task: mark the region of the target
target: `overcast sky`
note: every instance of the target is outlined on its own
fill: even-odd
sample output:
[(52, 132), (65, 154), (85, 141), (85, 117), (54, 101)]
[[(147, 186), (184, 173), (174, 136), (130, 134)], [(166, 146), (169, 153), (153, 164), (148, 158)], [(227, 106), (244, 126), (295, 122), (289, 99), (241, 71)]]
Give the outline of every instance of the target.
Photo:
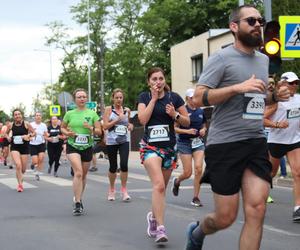
[[(44, 24), (58, 20), (71, 27), (74, 31), (79, 33), (84, 31), (84, 27), (80, 27), (75, 24), (69, 11), (71, 6), (80, 2), (80, 0), (0, 0), (0, 96), (0, 109), (9, 114), (12, 107), (18, 105), (21, 101), (26, 107), (27, 112), (31, 111), (32, 98), (37, 96), (38, 92), (41, 90), (45, 83), (50, 83), (51, 76), (50, 72), (50, 59), (49, 52), (35, 51), (35, 49), (46, 50), (50, 48), (44, 46), (45, 42), (45, 36), (49, 34), (49, 30)], [(60, 61), (62, 53), (56, 50), (52, 50), (52, 74), (53, 82), (56, 81), (61, 70)]]

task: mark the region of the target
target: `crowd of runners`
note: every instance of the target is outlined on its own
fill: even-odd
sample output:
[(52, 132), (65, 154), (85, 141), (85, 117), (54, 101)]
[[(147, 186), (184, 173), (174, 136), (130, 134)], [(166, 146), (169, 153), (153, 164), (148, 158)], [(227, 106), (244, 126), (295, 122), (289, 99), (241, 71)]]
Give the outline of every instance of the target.
[[(205, 205), (200, 199), (200, 183), (209, 183), (213, 192), (215, 209), (200, 220), (188, 224), (185, 250), (201, 249), (206, 236), (228, 227), (236, 220), (239, 207), (239, 195), (243, 197), (244, 224), (240, 234), (239, 249), (260, 249), (266, 205), (272, 183), (272, 178), (277, 175), (280, 161), (285, 156), (290, 167), (293, 181), (294, 208), (291, 214), (294, 222), (300, 222), (300, 96), (297, 92), (300, 81), (295, 72), (284, 72), (278, 80), (271, 83), (268, 74), (268, 58), (255, 49), (262, 43), (261, 30), (265, 22), (258, 10), (251, 5), (243, 5), (232, 11), (229, 21), (229, 26), (235, 40), (234, 44), (223, 49), (210, 56), (205, 66), (195, 89), (186, 89), (185, 100), (167, 85), (164, 71), (156, 66), (147, 72), (147, 85), (149, 89), (138, 96), (138, 120), (144, 127), (144, 133), (140, 142), (140, 156), (141, 162), (150, 178), (152, 186), (152, 201), (145, 217), (147, 221), (147, 235), (160, 244), (168, 241), (167, 230), (165, 226), (165, 199), (168, 185), (173, 170), (178, 167), (178, 157), (182, 164), (182, 173), (171, 181), (171, 191), (174, 196), (180, 195), (180, 185), (194, 173), (194, 189), (191, 195), (191, 205), (198, 207)], [(127, 189), (129, 146), (129, 137), (134, 128), (130, 120), (130, 109), (123, 106), (124, 92), (120, 88), (113, 90), (111, 97), (111, 105), (107, 106), (102, 117), (86, 107), (87, 93), (84, 89), (76, 89), (73, 94), (76, 108), (67, 112), (61, 121), (54, 115), (48, 125), (44, 124), (41, 112), (35, 112), (33, 123), (25, 121), (21, 110), (15, 109), (12, 113), (12, 120), (0, 124), (1, 163), (5, 166), (16, 169), (17, 192), (24, 192), (23, 176), (26, 171), (30, 154), (32, 168), (38, 181), (43, 170), (44, 159), (46, 150), (48, 154), (47, 172), (57, 177), (62, 153), (65, 147), (67, 158), (71, 163), (73, 179), (73, 215), (80, 215), (84, 214), (83, 197), (88, 171), (97, 171), (95, 155), (102, 149), (109, 161), (107, 201), (115, 201), (115, 185), (118, 169), (120, 173), (122, 201), (128, 202), (132, 199)], [(213, 106), (210, 124), (204, 114), (202, 106)]]

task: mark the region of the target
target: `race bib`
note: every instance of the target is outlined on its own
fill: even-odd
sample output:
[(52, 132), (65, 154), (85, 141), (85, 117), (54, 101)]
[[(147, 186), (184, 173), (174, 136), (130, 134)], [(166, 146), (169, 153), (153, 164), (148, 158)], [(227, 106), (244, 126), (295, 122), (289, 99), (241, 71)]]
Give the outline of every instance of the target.
[(149, 126), (148, 129), (148, 141), (151, 142), (155, 142), (170, 141), (169, 129), (169, 125), (155, 125), (153, 126)]
[(23, 144), (24, 143), (22, 137), (23, 136), (13, 136), (13, 143), (16, 144)]
[(43, 136), (37, 134), (34, 139), (35, 142), (39, 144), (41, 144), (45, 141), (44, 140)]
[(75, 137), (74, 141), (75, 145), (82, 146), (84, 146), (89, 144), (89, 135), (83, 134), (77, 134)]
[(251, 93), (246, 93), (244, 94), (243, 113), (243, 119), (247, 119), (262, 120), (263, 118), (264, 111), (265, 107), (265, 100), (266, 96), (265, 94)]
[(293, 108), (295, 109), (291, 109), (287, 110), (287, 119), (299, 118), (300, 116), (300, 108)]
[(58, 136), (54, 136), (53, 138), (52, 136), (52, 143), (58, 143), (59, 141), (59, 140)]
[(114, 131), (115, 129), (115, 133), (118, 135), (126, 135), (127, 133), (127, 127), (123, 125), (116, 125)]
[(193, 149), (203, 146), (204, 144), (203, 140), (199, 137), (195, 137), (197, 138), (192, 138), (191, 141), (191, 145), (192, 149)]

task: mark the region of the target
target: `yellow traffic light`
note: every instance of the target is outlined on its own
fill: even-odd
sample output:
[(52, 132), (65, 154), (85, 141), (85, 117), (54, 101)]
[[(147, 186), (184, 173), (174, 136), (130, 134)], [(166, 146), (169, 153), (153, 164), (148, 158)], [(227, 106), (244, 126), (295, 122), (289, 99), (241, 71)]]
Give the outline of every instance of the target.
[(274, 38), (266, 43), (265, 44), (265, 48), (264, 48), (267, 53), (267, 54), (271, 55), (275, 55), (279, 52), (280, 48), (281, 45), (279, 40), (275, 38)]

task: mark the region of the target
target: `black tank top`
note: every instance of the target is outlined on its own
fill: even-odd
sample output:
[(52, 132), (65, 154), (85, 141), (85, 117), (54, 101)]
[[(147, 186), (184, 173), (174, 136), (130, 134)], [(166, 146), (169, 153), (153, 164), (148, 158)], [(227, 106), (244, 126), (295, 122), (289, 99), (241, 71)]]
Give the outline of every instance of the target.
[[(13, 123), (12, 128), (12, 136), (19, 136), (26, 135), (28, 134), (28, 130), (25, 126), (25, 122), (23, 120), (22, 123), (20, 126), (16, 126), (15, 123)], [(28, 141), (24, 141), (23, 139), (23, 143), (25, 144), (29, 143)], [(14, 144), (13, 142), (12, 140), (12, 144)]]

